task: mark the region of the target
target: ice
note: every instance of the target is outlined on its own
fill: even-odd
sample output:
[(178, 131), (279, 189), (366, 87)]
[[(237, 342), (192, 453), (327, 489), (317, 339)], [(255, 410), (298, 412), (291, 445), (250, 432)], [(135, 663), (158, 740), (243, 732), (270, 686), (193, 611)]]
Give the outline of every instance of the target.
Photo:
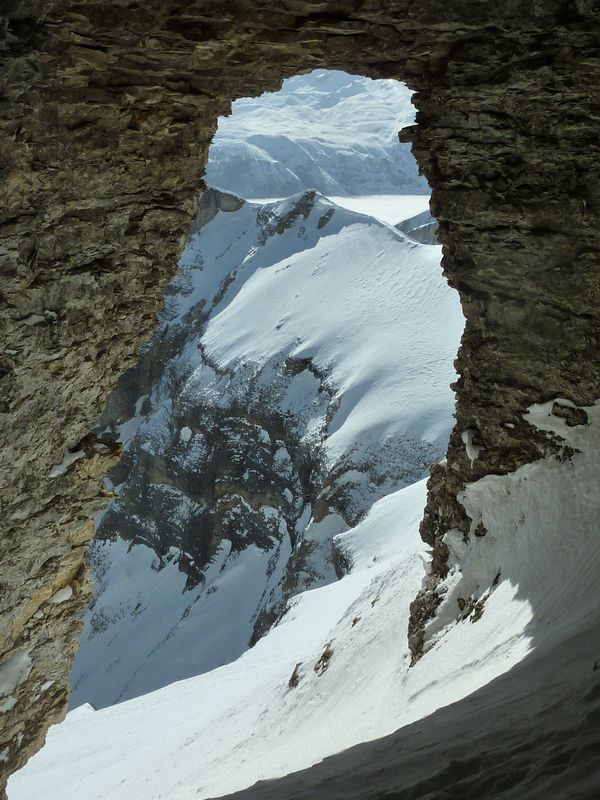
[(48, 478), (53, 479), (65, 475), (73, 464), (86, 457), (85, 451), (81, 450), (82, 451), (67, 452), (60, 463), (53, 466), (48, 475)]
[(33, 664), (30, 654), (31, 648), (23, 649), (18, 651), (8, 659), (0, 664), (0, 697), (8, 695), (20, 684), (27, 678), (31, 671)]
[(48, 602), (57, 605), (67, 601), (73, 596), (73, 590), (70, 585), (62, 588), (52, 595)]
[(474, 461), (478, 458), (482, 450), (484, 450), (483, 446), (475, 444), (474, 441), (477, 435), (475, 431), (471, 430), (465, 430), (461, 435), (461, 439), (466, 449), (467, 456), (470, 460), (472, 466)]

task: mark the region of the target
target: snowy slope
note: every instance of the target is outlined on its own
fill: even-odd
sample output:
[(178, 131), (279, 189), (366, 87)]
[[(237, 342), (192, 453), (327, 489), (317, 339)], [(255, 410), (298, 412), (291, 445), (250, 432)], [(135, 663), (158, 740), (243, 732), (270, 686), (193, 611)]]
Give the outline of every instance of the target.
[[(600, 622), (596, 594), (600, 571), (600, 552), (597, 535), (597, 477), (600, 466), (600, 403), (586, 409), (588, 423), (568, 427), (550, 403), (532, 407), (526, 417), (531, 424), (563, 440), (566, 452), (523, 467), (507, 476), (488, 476), (466, 488), (462, 501), (469, 513), (481, 515), (488, 531), (471, 549), (469, 573), (479, 585), (461, 586), (459, 566), (452, 567), (444, 609), (454, 609), (457, 589), (486, 600), (480, 619), (455, 622), (455, 609), (445, 625), (432, 634), (432, 649), (410, 670), (406, 638), (408, 605), (424, 575), (424, 555), (417, 529), (425, 494), (423, 482), (381, 499), (362, 523), (339, 538), (355, 567), (339, 582), (300, 595), (278, 626), (233, 664), (99, 713), (85, 707), (69, 715), (65, 723), (52, 729), (46, 747), (9, 784), (9, 800), (68, 800), (176, 798), (210, 798), (247, 786), (260, 778), (275, 777), (310, 765), (357, 742), (381, 736), (462, 698), (522, 661), (534, 647), (539, 661), (548, 652), (570, 655), (572, 633), (595, 629)], [(461, 547), (449, 535), (449, 544), (455, 554)]]
[[(439, 273), (441, 248), (415, 245), (375, 221), (334, 206), (324, 198), (317, 198), (309, 218), (316, 229), (300, 218), (293, 227), (304, 230), (306, 249), (298, 253), (289, 252), (282, 239), (273, 240), (276, 253), (252, 254), (244, 264), (244, 291), (237, 293), (235, 281), (229, 291), (235, 296), (212, 317), (202, 340), (208, 354), (225, 370), (244, 363), (263, 363), (284, 351), (295, 359), (309, 358), (330, 377), (340, 406), (328, 428), (328, 450), (332, 459), (359, 442), (381, 443), (394, 433), (445, 445), (449, 431), (452, 395), (445, 382), (452, 373), (450, 353), (455, 351), (463, 325), (457, 298)], [(282, 217), (299, 201), (291, 197), (266, 212)]]
[[(428, 205), (428, 195), (382, 195), (382, 191), (427, 193), (407, 146), (398, 142), (397, 132), (415, 117), (407, 88), (393, 81), (374, 81), (338, 72), (318, 71), (286, 81), (281, 92), (235, 103), (232, 116), (222, 120), (210, 153), (208, 177), (214, 183), (254, 196), (299, 193), (294, 199), (242, 205), (233, 197), (216, 214), (206, 207), (182, 258), (181, 271), (168, 291), (162, 323), (135, 370), (128, 372), (103, 419), (104, 435), (125, 444), (125, 456), (112, 477), (119, 496), (102, 519), (90, 555), (96, 589), (72, 675), (72, 704), (108, 705), (234, 660), (279, 616), (293, 593), (335, 580), (345, 566), (334, 549), (332, 536), (355, 525), (377, 499), (422, 477), (444, 449), (450, 425), (453, 399), (448, 387), (454, 376), (451, 365), (463, 322), (456, 298), (439, 275), (439, 249), (417, 248), (364, 214), (393, 223)], [(349, 213), (320, 197), (308, 214), (294, 209), (310, 186), (357, 196), (339, 203), (360, 214)], [(422, 360), (417, 370), (412, 362), (415, 351)]]
[[(429, 211), (430, 194), (399, 194), (356, 194), (351, 196), (343, 195), (328, 195), (329, 199), (337, 205), (355, 212), (369, 216), (391, 225), (398, 225), (419, 214)], [(283, 197), (255, 198), (251, 196), (250, 201), (263, 205), (286, 199)]]
[(444, 450), (452, 420), (452, 361), (464, 323), (456, 295), (446, 284), (439, 269), (440, 248), (415, 244), (387, 224), (338, 206), (313, 191), (260, 207), (209, 191), (202, 202), (198, 226), (181, 258), (181, 271), (168, 292), (162, 323), (144, 355), (150, 377), (146, 387), (140, 370), (126, 382), (124, 396), (133, 409), (114, 429), (126, 444), (125, 464), (112, 476), (120, 495), (104, 517), (90, 554), (97, 587), (73, 670), (73, 704), (108, 705), (234, 661), (282, 611), (288, 598), (298, 591), (335, 581), (341, 564), (331, 539), (356, 524), (376, 500), (422, 478)]
[(414, 109), (410, 101), (410, 92), (404, 85), (392, 80), (373, 80), (336, 71), (315, 70), (311, 73), (286, 80), (279, 92), (266, 94), (254, 99), (241, 99), (234, 102), (232, 116), (219, 119), (219, 128), (211, 148), (206, 173), (207, 184), (248, 197), (267, 197), (288, 196), (311, 186), (328, 195), (401, 194), (428, 194), (427, 182), (419, 176), (409, 145), (398, 142), (398, 131), (414, 122)]
[(331, 200), (337, 204), (350, 210), (373, 217), (392, 226), (404, 222), (416, 215), (429, 210), (430, 195), (415, 195), (402, 193), (390, 195), (384, 194), (374, 195), (330, 196)]

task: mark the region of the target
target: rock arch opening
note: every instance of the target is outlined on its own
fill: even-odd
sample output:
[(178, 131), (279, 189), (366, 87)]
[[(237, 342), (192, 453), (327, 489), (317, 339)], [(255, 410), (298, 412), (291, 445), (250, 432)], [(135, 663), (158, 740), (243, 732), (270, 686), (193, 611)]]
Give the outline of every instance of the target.
[[(351, 3), (315, 8), (314, 4), (237, 4), (224, 13), (221, 4), (163, 2), (110, 4), (61, 0), (32, 3), (13, 0), (2, 8), (2, 105), (0, 109), (3, 272), (2, 332), (6, 345), (2, 356), (3, 492), (1, 668), (19, 679), (3, 714), (0, 747), (3, 775), (17, 768), (41, 744), (48, 724), (65, 713), (67, 672), (87, 591), (83, 565), (92, 514), (102, 505), (101, 479), (111, 459), (96, 452), (72, 473), (48, 481), (50, 471), (81, 444), (118, 374), (132, 363), (137, 345), (148, 335), (195, 206), (198, 168), (214, 132), (217, 118), (233, 99), (276, 87), (283, 77), (315, 67), (331, 67), (376, 77), (404, 79), (417, 92), (418, 126), (406, 134), (433, 189), (432, 210), (439, 221), (446, 275), (460, 293), (467, 324), (458, 360), (457, 425), (449, 446), (449, 471), (434, 473), (423, 535), (434, 550), (432, 580), (414, 611), (414, 652), (424, 645), (420, 629), (438, 605), (436, 586), (447, 570), (448, 549), (442, 538), (450, 528), (467, 533), (470, 523), (457, 499), (466, 482), (511, 471), (553, 450), (546, 437), (522, 419), (529, 406), (556, 397), (590, 408), (599, 394), (597, 253), (599, 165), (596, 124), (598, 16), (593, 2), (517, 2), (501, 10), (489, 3)], [(464, 446), (463, 433), (481, 455), (472, 462)]]

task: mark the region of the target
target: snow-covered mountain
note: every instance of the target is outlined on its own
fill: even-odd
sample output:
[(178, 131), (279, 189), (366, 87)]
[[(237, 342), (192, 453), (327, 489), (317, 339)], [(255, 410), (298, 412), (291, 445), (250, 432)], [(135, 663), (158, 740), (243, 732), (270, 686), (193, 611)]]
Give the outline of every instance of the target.
[[(220, 120), (207, 171), (213, 181), (255, 196), (303, 190), (282, 202), (250, 203), (219, 190), (206, 191), (177, 276), (169, 289), (158, 330), (137, 364), (122, 377), (95, 432), (102, 443), (124, 445), (124, 456), (110, 478), (116, 497), (101, 520), (89, 554), (96, 588), (73, 671), (72, 707), (88, 701), (100, 708), (234, 661), (278, 620), (295, 593), (338, 580), (349, 565), (334, 536), (357, 525), (378, 498), (420, 479), (443, 453), (451, 423), (453, 359), (463, 322), (458, 303), (440, 275), (439, 248), (419, 247), (389, 227), (427, 206), (427, 188), (406, 145), (400, 145), (396, 132), (415, 118), (407, 88), (393, 81), (376, 81), (323, 70), (286, 81), (281, 92), (235, 103), (232, 117)], [(317, 186), (346, 195), (337, 205), (306, 186)]]
[(313, 187), (327, 195), (386, 194), (429, 194), (429, 188), (424, 178), (420, 177), (409, 145), (398, 141), (398, 131), (414, 122), (414, 109), (410, 101), (410, 92), (404, 85), (392, 80), (373, 80), (336, 71), (316, 70), (307, 75), (297, 76), (284, 81), (281, 91), (252, 99), (241, 99), (234, 102), (232, 116), (220, 119), (218, 131), (211, 148), (206, 174), (207, 184), (247, 197), (282, 197)]
[(444, 451), (452, 419), (452, 360), (464, 324), (456, 294), (448, 288), (439, 270), (440, 248), (415, 243), (387, 224), (338, 206), (312, 190), (262, 207), (210, 189), (203, 195), (196, 224), (181, 261), (181, 269), (168, 292), (160, 326), (135, 368), (124, 375), (97, 430), (102, 441), (122, 440), (125, 456), (111, 477), (118, 495), (101, 522), (90, 554), (97, 587), (73, 671), (73, 704), (108, 705), (232, 662), (265, 632), (298, 592), (335, 582), (355, 559), (336, 545), (336, 535), (356, 527), (376, 501), (422, 478)]
[(437, 223), (428, 209), (408, 219), (402, 221), (396, 224), (397, 229), (401, 231), (414, 240), (426, 244), (438, 244), (437, 231)]

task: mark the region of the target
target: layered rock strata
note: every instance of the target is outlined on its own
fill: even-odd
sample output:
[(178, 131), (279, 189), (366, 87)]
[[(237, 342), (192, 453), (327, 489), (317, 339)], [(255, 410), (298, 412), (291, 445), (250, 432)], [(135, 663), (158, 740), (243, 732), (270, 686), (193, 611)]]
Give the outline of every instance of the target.
[(411, 640), (415, 655), (424, 647), (424, 626), (440, 600), (435, 589), (446, 570), (447, 548), (442, 539), (451, 527), (474, 534), (457, 497), (465, 482), (512, 469), (545, 453), (548, 445), (522, 418), (529, 404), (558, 395), (587, 406), (600, 395), (598, 252), (599, 248), (600, 168), (597, 138), (600, 73), (600, 10), (595, 0), (513, 0), (509, 3), (420, 0), (339, 0), (330, 3), (150, 0), (7, 0), (0, 11), (0, 229), (2, 261), (2, 474), (0, 673), (1, 705), (0, 759), (5, 775), (18, 767), (42, 744), (48, 724), (61, 718), (66, 708), (67, 677), (87, 593), (85, 550), (93, 529), (90, 519), (104, 503), (100, 480), (117, 457), (87, 437), (118, 375), (133, 363), (138, 346), (150, 335), (159, 303), (194, 213), (201, 171), (219, 114), (227, 113), (232, 99), (277, 88), (283, 77), (320, 66), (403, 80), (416, 91), (417, 127), (404, 132), (433, 190), (431, 209), (438, 222), (446, 276), (461, 294), (467, 325), (458, 359), (457, 420), (446, 463), (433, 473), (423, 535), (435, 550), (430, 582), (414, 606)]

